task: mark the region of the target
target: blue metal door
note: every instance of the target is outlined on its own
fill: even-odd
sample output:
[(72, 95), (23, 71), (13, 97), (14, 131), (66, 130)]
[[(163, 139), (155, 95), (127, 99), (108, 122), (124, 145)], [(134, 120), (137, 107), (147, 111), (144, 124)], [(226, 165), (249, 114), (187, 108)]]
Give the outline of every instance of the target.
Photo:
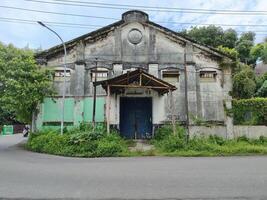
[(144, 139), (150, 136), (152, 132), (152, 98), (146, 98), (148, 97), (142, 98), (121, 97), (120, 102), (120, 131), (122, 136), (129, 139)]

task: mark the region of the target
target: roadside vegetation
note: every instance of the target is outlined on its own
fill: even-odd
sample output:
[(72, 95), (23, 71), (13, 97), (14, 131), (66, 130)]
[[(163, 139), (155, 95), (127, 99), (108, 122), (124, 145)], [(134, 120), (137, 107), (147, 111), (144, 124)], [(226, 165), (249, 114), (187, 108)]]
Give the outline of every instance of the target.
[(120, 156), (128, 152), (128, 148), (125, 141), (114, 131), (109, 134), (106, 133), (106, 129), (103, 127), (98, 127), (94, 130), (92, 126), (87, 124), (81, 124), (79, 127), (68, 130), (63, 135), (59, 134), (59, 130), (52, 130), (44, 129), (41, 131), (35, 133), (31, 133), (28, 141), (26, 145), (27, 149), (37, 152), (57, 155), (79, 157), (101, 157)]
[(199, 136), (191, 138), (187, 142), (185, 129), (180, 126), (176, 126), (176, 133), (173, 134), (171, 125), (166, 125), (157, 130), (155, 137), (149, 142), (155, 147), (147, 151), (130, 151), (129, 149), (135, 145), (135, 142), (122, 139), (116, 131), (113, 131), (108, 135), (104, 126), (97, 127), (94, 131), (91, 125), (81, 124), (81, 126), (67, 131), (61, 136), (57, 130), (44, 130), (31, 134), (26, 146), (27, 149), (37, 152), (64, 156), (79, 157), (106, 157), (129, 156), (153, 156), (157, 155), (162, 156), (221, 156), (244, 155), (267, 155), (267, 137), (261, 137), (257, 139), (249, 139), (243, 136), (238, 138), (229, 140), (216, 136), (208, 136), (210, 137)]
[(157, 151), (157, 155), (176, 156), (223, 156), (240, 155), (244, 155), (267, 154), (267, 137), (262, 136), (257, 139), (249, 139), (244, 136), (234, 139), (225, 139), (221, 137), (217, 136), (199, 136), (191, 137), (187, 142), (186, 137), (186, 133), (185, 129), (179, 126), (176, 127), (176, 132), (177, 133), (173, 134), (171, 126), (165, 125), (156, 132), (155, 138), (151, 141), (155, 146)]

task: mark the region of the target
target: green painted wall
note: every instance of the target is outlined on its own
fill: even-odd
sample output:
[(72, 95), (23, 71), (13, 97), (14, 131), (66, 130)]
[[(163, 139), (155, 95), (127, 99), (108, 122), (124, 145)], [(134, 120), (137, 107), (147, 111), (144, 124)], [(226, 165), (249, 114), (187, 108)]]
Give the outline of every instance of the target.
[[(83, 98), (65, 98), (65, 108), (64, 121), (69, 123), (67, 124), (73, 123), (74, 126), (79, 125), (82, 121), (88, 122), (92, 122), (93, 104), (93, 97), (87, 97)], [(58, 127), (61, 120), (61, 98), (45, 98), (45, 99), (42, 105), (40, 105), (40, 111), (37, 117), (36, 123), (38, 129), (42, 128), (43, 123), (46, 123), (45, 127)], [(105, 105), (105, 97), (97, 97), (96, 104), (96, 122), (104, 122), (105, 118), (105, 113), (104, 109)]]
[[(104, 122), (104, 113), (105, 97), (98, 97), (96, 103), (96, 114), (95, 118), (96, 122)], [(93, 105), (93, 98), (85, 98), (84, 103), (84, 120), (87, 121), (92, 121)]]
[[(60, 121), (61, 119), (61, 99), (57, 99), (47, 98), (44, 100), (43, 115), (43, 121), (46, 122), (53, 122)], [(66, 98), (64, 102), (64, 108), (65, 106), (64, 113), (64, 121), (69, 122), (73, 122), (74, 118), (73, 114), (74, 108), (74, 99), (72, 98)]]

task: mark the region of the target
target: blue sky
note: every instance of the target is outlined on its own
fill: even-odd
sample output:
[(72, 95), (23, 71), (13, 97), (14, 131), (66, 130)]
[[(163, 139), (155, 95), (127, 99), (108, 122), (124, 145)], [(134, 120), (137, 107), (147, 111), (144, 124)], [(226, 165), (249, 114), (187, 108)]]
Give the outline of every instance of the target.
[[(103, 19), (98, 19), (82, 17), (65, 16), (41, 13), (14, 10), (0, 7), (0, 42), (11, 43), (18, 47), (24, 47), (28, 45), (31, 48), (39, 48), (46, 49), (60, 43), (58, 39), (50, 32), (37, 24), (23, 24), (4, 22), (1, 19), (6, 18), (16, 18), (25, 20), (44, 21), (75, 23), (104, 26), (114, 22), (117, 20)], [(130, 4), (136, 5), (187, 8), (191, 8), (241, 10), (267, 10), (267, 0), (180, 0), (166, 0), (162, 1), (156, 0), (126, 0), (122, 1), (108, 0), (103, 0), (99, 1), (90, 0), (96, 2)], [(233, 24), (267, 24), (267, 15), (262, 16), (254, 15), (220, 15), (222, 14), (210, 15), (204, 14), (160, 12), (146, 11), (149, 15), (151, 21), (158, 22), (166, 22), (170, 21), (181, 22), (208, 23)], [(56, 12), (71, 13), (115, 18), (120, 19), (122, 14), (126, 10), (116, 10), (108, 9), (70, 6), (47, 4), (34, 2), (30, 2), (25, 0), (1, 0), (0, 6), (8, 6), (31, 9)], [(60, 26), (49, 26), (57, 31), (62, 37), (66, 41), (97, 29), (96, 27), (88, 28), (58, 27)], [(191, 25), (186, 26), (172, 23), (158, 23), (175, 31), (177, 31), (188, 27)], [(238, 27), (238, 31), (246, 31), (250, 30), (263, 31), (267, 32), (266, 27)], [(256, 38), (256, 42), (261, 42), (267, 34), (259, 33)], [(44, 0), (48, 1), (52, 0)]]

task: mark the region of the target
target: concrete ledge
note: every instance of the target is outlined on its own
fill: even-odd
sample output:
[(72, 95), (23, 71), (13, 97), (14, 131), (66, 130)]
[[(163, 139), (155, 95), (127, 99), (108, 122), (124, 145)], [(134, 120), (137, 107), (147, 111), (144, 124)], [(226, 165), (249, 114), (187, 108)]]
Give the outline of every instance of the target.
[[(267, 126), (258, 126), (238, 125), (234, 125), (233, 128), (233, 135), (236, 139), (236, 137), (245, 136), (249, 138), (257, 138), (261, 136), (266, 136), (267, 138)], [(191, 126), (189, 127), (190, 137), (196, 136), (200, 136), (202, 135), (206, 136), (211, 135), (216, 135), (225, 138), (227, 138), (227, 129), (225, 125), (220, 126), (218, 125), (215, 125), (211, 126)]]
[(247, 136), (249, 138), (257, 138), (261, 136), (266, 136), (267, 138), (267, 126), (256, 126), (240, 125), (235, 125), (234, 128), (234, 137)]
[(226, 138), (227, 132), (226, 126), (222, 125), (223, 126), (214, 125), (212, 126), (190, 126), (189, 129), (190, 137), (197, 136), (201, 136), (216, 135), (221, 137)]

